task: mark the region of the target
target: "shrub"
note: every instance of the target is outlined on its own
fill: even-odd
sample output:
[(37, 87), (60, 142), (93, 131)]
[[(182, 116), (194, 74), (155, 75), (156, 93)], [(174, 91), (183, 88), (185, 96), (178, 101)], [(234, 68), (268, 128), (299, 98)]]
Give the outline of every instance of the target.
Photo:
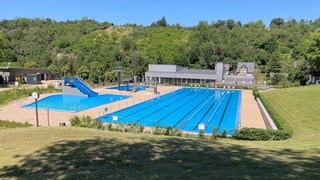
[(253, 87), (252, 92), (253, 90), (253, 95), (255, 99), (259, 98), (259, 91), (257, 87), (255, 87), (257, 86)]
[(222, 130), (224, 131), (218, 136), (225, 138), (227, 137), (227, 131), (226, 130)]
[(210, 138), (212, 141), (216, 140), (218, 136), (218, 128), (217, 127), (213, 127), (212, 132), (212, 134)]
[(96, 119), (93, 119), (89, 116), (84, 116), (81, 118), (77, 117), (79, 116), (75, 116), (70, 119), (71, 126), (79, 127), (92, 128), (102, 129), (103, 125), (102, 127), (102, 122)]
[(247, 128), (243, 128), (235, 132), (235, 134), (233, 136), (234, 138), (244, 140), (267, 140), (271, 139), (271, 136), (269, 131), (264, 129)]
[(126, 125), (121, 125), (124, 126), (125, 132), (142, 133), (143, 133), (144, 127), (145, 126), (140, 126), (136, 124), (128, 124)]
[(182, 136), (182, 134), (181, 130), (173, 128), (169, 126), (168, 127), (164, 127), (156, 126), (153, 132), (154, 135), (159, 135), (174, 136)]
[(282, 140), (287, 139), (291, 137), (290, 133), (284, 130), (277, 130), (265, 129), (247, 128), (243, 128), (241, 129), (236, 131), (234, 135), (233, 134), (233, 138), (237, 139), (246, 140)]
[(200, 130), (199, 133), (199, 139), (205, 139), (205, 134), (204, 130)]
[(165, 129), (158, 126), (157, 125), (154, 129), (153, 134), (156, 135), (164, 135), (165, 130), (164, 132), (164, 130)]

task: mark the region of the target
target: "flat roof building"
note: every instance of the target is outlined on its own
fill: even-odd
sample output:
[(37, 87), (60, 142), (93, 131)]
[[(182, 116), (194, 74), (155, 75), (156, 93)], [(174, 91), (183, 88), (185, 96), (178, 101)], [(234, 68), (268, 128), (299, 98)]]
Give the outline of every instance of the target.
[(148, 69), (148, 70), (145, 74), (145, 78), (147, 82), (153, 82), (163, 84), (167, 84), (198, 83), (205, 83), (212, 82), (216, 81), (217, 77), (217, 75), (216, 70), (208, 70), (190, 69), (177, 65), (171, 65), (149, 64)]
[[(51, 79), (51, 74), (49, 69), (39, 68), (24, 68), (12, 67), (8, 66), (6, 67), (0, 67), (0, 74), (5, 82), (6, 83), (12, 83), (16, 81), (23, 82), (27, 83), (27, 76), (31, 74), (39, 74), (41, 75), (41, 79), (46, 80), (47, 78), (47, 80)], [(39, 80), (39, 75), (37, 75), (37, 80), (38, 78)], [(33, 83), (38, 82), (38, 80), (36, 81), (32, 82)], [(28, 81), (30, 82), (32, 81)]]
[[(145, 72), (145, 81), (147, 82), (163, 84), (172, 84), (176, 85), (179, 84), (202, 83), (213, 83), (238, 84), (252, 84), (255, 82), (253, 72), (254, 74), (254, 63), (248, 63), (246, 62), (242, 63), (238, 63), (238, 65), (236, 75), (228, 75), (225, 70), (225, 65), (221, 62), (215, 64), (215, 70), (209, 70), (191, 69), (177, 65), (150, 64), (148, 66), (148, 71)], [(241, 73), (237, 73), (241, 71)]]

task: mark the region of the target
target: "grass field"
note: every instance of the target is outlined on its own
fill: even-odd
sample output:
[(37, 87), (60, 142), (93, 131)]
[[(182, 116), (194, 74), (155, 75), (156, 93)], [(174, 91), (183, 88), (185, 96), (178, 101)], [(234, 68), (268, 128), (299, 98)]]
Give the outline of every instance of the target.
[(55, 127), (0, 129), (0, 178), (24, 178), (34, 179), (47, 178), (74, 179), (78, 178), (101, 179), (109, 178), (124, 179), (209, 179), (215, 178), (258, 179), (282, 178), (291, 179), (320, 179), (320, 119), (319, 115), (320, 103), (320, 86), (293, 88), (272, 90), (264, 93), (273, 106), (278, 109), (278, 113), (289, 122), (294, 132), (293, 138), (283, 141), (240, 141), (229, 139), (220, 139), (214, 142), (188, 138), (178, 138), (141, 134), (122, 133), (70, 127)]

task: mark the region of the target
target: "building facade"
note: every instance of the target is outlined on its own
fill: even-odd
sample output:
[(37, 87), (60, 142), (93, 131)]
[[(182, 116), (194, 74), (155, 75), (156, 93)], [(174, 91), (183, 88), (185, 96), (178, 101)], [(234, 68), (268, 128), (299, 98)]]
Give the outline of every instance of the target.
[[(20, 68), (12, 67), (6, 66), (8, 67), (0, 67), (0, 77), (1, 75), (5, 83), (12, 83), (16, 81), (27, 83), (27, 79), (28, 75), (34, 74), (34, 75), (38, 74), (37, 77), (40, 74), (42, 80), (47, 80), (51, 79), (51, 75), (50, 70), (46, 69), (34, 68)], [(37, 80), (39, 79), (38, 77)]]
[(225, 68), (226, 66), (221, 62), (215, 64), (215, 70), (210, 70), (188, 69), (188, 68), (176, 65), (151, 64), (149, 64), (147, 73), (145, 71), (145, 81), (149, 83), (168, 84), (178, 85), (179, 84), (190, 84), (194, 83), (201, 84), (212, 83), (237, 84), (246, 84), (246, 85), (255, 83), (254, 72), (254, 63), (238, 63), (236, 73), (233, 75), (229, 75)]

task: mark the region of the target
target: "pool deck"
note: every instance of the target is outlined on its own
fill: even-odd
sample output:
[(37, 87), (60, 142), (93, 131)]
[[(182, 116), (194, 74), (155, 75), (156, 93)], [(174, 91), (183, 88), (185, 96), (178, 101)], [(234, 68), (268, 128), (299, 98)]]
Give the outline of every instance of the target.
[[(104, 105), (93, 108), (79, 112), (75, 113), (70, 112), (54, 111), (50, 111), (38, 109), (38, 118), (40, 126), (57, 126), (61, 123), (67, 122), (68, 124), (70, 118), (76, 115), (80, 117), (85, 116), (89, 116), (95, 118), (105, 114), (105, 109), (108, 108), (108, 113), (142, 102), (147, 100), (167, 93), (175, 90), (179, 88), (174, 86), (158, 86), (159, 94), (155, 94), (151, 92), (144, 91), (134, 92), (121, 91), (103, 88), (93, 89), (100, 94), (115, 94), (131, 96), (131, 98), (129, 98), (109, 104)], [(28, 97), (26, 98), (20, 99), (10, 103), (4, 106), (0, 106), (0, 120), (7, 120), (19, 122), (26, 122), (31, 124), (36, 125), (36, 114), (35, 109), (22, 108), (21, 106), (28, 104), (34, 101), (32, 97)], [(44, 94), (39, 96), (42, 98), (53, 94)]]
[[(133, 92), (121, 91), (103, 88), (96, 89), (94, 90), (100, 94), (114, 94), (127, 95), (132, 97), (130, 98), (109, 104), (100, 106), (79, 112), (75, 113), (45, 110), (38, 110), (38, 117), (40, 126), (59, 126), (60, 123), (69, 123), (70, 118), (76, 115), (80, 117), (85, 116), (89, 116), (93, 118), (96, 118), (105, 114), (124, 108), (170, 92), (180, 88), (175, 86), (158, 86), (159, 95), (152, 92), (143, 91)], [(36, 114), (34, 109), (21, 108), (21, 106), (30, 103), (34, 101), (31, 96), (26, 98), (20, 99), (10, 103), (4, 106), (0, 106), (0, 120), (7, 120), (19, 122), (26, 122), (35, 125), (36, 123)], [(241, 120), (240, 127), (244, 127), (267, 128), (265, 126), (259, 109), (257, 103), (253, 97), (252, 91), (248, 90), (242, 90)], [(40, 95), (40, 98), (42, 98), (53, 94), (46, 94), (44, 95)], [(104, 112), (107, 107), (108, 111)]]
[(241, 111), (240, 117), (241, 117), (240, 127), (259, 128), (266, 129), (266, 126), (262, 117), (262, 115), (258, 106), (257, 102), (254, 98), (252, 91), (253, 90), (242, 90), (242, 94)]

